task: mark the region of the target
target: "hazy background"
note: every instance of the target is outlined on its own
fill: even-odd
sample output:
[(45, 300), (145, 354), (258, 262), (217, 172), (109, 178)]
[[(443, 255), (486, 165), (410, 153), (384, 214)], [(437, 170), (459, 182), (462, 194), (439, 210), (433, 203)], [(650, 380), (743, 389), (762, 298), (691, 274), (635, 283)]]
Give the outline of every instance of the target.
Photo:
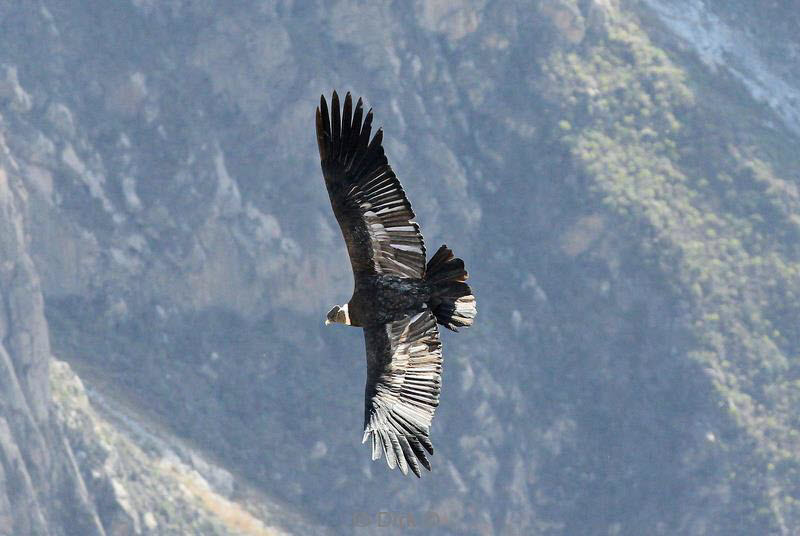
[[(800, 190), (800, 12), (795, 1), (603, 0), (356, 2), (153, 0), (0, 2), (0, 535), (373, 533), (391, 511), (420, 533), (582, 535), (796, 534), (800, 527)], [(319, 170), (312, 115), (320, 94), (334, 89), (364, 97), (384, 131), (388, 157), (409, 195), (431, 252), (445, 241), (467, 264), (480, 311), (474, 328), (443, 336), (445, 363), (441, 404), (433, 424), (433, 471), (417, 481), (372, 461), (361, 439), (365, 369), (362, 330), (322, 326), (327, 308), (350, 298), (353, 278)]]

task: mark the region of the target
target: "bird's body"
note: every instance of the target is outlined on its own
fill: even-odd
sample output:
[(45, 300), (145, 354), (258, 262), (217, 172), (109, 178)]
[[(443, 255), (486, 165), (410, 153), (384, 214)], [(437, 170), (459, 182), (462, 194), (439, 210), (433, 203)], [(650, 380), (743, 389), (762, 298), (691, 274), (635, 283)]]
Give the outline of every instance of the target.
[(367, 363), (367, 383), (365, 393), (365, 441), (371, 437), (373, 460), (385, 454), (390, 468), (399, 466), (405, 474), (409, 467), (419, 477), (419, 463), (431, 470), (425, 452), (433, 453), (429, 432), (432, 417), (439, 400), (442, 356), (437, 322), (455, 331), (460, 327), (471, 325), (476, 313), (475, 300), (466, 282), (467, 274), (463, 262), (443, 245), (426, 265), (424, 242), (410, 205), (384, 154), (380, 129), (370, 141), (372, 111), (368, 112), (362, 124), (363, 109), (360, 99), (354, 108), (348, 92), (340, 114), (338, 95), (333, 92), (333, 113), (330, 117), (324, 96), (316, 113), (317, 136), (323, 172), (333, 210), (346, 243), (354, 276), (354, 292), (347, 305), (334, 307), (328, 314), (326, 323), (335, 322), (364, 328)]
[(359, 327), (382, 325), (422, 311), (430, 298), (430, 290), (423, 280), (407, 279), (384, 275), (362, 275), (355, 280), (355, 286), (352, 298), (348, 302), (351, 325)]

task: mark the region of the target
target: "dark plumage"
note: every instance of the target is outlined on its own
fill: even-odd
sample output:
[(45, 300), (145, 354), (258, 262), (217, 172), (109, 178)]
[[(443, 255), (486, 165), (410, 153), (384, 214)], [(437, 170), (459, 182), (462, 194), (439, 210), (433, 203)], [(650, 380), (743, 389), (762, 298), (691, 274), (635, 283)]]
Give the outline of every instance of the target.
[(468, 285), (464, 263), (443, 244), (427, 264), (424, 242), (410, 204), (384, 153), (381, 129), (371, 138), (372, 110), (364, 116), (361, 98), (353, 108), (350, 93), (346, 95), (341, 112), (338, 94), (333, 92), (331, 115), (323, 96), (316, 111), (316, 129), (323, 173), (334, 213), (342, 231), (350, 258), (355, 284), (353, 295), (347, 305), (334, 307), (328, 314), (326, 323), (336, 322), (364, 328), (367, 359), (367, 383), (365, 393), (364, 441), (371, 439), (373, 460), (385, 454), (390, 469), (399, 466), (405, 475), (409, 468), (420, 477), (420, 466), (431, 469), (426, 453), (433, 454), (429, 433), (432, 418), (439, 401), (442, 358), (437, 322), (453, 330), (471, 325), (476, 313), (475, 300)]

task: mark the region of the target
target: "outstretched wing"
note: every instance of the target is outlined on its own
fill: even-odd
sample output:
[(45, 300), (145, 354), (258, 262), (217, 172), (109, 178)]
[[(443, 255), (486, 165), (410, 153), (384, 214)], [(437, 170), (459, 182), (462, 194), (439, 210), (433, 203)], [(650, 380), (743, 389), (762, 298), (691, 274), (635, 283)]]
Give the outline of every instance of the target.
[(368, 112), (362, 124), (363, 106), (360, 98), (353, 111), (350, 93), (346, 95), (341, 116), (338, 95), (334, 91), (332, 99), (332, 121), (329, 115), (326, 101), (323, 95), (316, 111), (316, 129), (323, 173), (335, 216), (343, 233), (354, 273), (375, 273), (407, 278), (422, 278), (425, 270), (425, 247), (418, 225), (413, 221), (414, 213), (397, 178), (388, 163), (382, 145), (382, 130), (378, 130), (370, 142), (372, 111)]
[(363, 442), (371, 438), (372, 460), (379, 459), (384, 453), (389, 467), (393, 469), (398, 466), (405, 475), (409, 467), (419, 478), (420, 474), (419, 463), (430, 471), (431, 467), (425, 453), (433, 454), (433, 448), (429, 438), (429, 431), (434, 412), (439, 403), (442, 357), (440, 341), (435, 316), (427, 309), (422, 312), (385, 325), (364, 328), (368, 369), (365, 397), (365, 428)]

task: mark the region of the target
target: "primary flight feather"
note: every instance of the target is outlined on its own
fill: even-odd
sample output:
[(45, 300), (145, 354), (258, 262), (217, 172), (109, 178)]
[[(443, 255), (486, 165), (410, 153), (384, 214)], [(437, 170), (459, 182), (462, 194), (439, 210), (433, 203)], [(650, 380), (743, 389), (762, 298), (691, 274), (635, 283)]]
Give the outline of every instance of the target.
[(333, 91), (330, 113), (324, 95), (316, 112), (316, 130), (323, 174), (333, 210), (345, 240), (354, 276), (355, 288), (348, 304), (333, 307), (327, 316), (326, 323), (340, 323), (364, 328), (367, 363), (363, 441), (371, 440), (373, 461), (384, 455), (390, 468), (399, 467), (405, 475), (409, 469), (419, 477), (421, 466), (432, 469), (425, 453), (434, 454), (429, 436), (432, 418), (439, 401), (442, 355), (437, 322), (454, 331), (472, 324), (476, 313), (475, 299), (466, 281), (468, 276), (463, 263), (443, 244), (427, 264), (424, 241), (410, 204), (384, 153), (380, 128), (371, 139), (372, 110), (364, 114), (361, 98), (354, 106), (349, 92), (341, 109), (338, 94)]

